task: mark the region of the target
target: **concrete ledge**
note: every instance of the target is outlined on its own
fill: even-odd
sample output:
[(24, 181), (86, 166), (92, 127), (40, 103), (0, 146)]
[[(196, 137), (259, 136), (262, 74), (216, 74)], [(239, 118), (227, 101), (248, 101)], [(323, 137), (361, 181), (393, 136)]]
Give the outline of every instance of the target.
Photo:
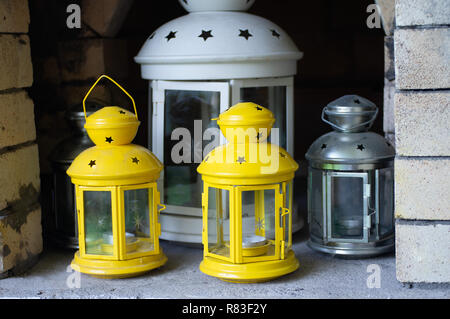
[(396, 273), (397, 279), (401, 282), (416, 282), (439, 283), (450, 282), (450, 265), (449, 261), (450, 251), (450, 222), (420, 222), (396, 220)]
[(450, 24), (450, 1), (434, 0), (396, 0), (395, 4), (396, 26), (412, 26), (435, 25), (446, 25)]

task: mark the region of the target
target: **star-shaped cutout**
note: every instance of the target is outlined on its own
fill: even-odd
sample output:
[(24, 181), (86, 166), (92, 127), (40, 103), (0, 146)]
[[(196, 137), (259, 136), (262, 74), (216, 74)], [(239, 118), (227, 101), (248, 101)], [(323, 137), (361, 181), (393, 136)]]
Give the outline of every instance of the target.
[(239, 35), (240, 37), (244, 37), (247, 41), (248, 39), (248, 38), (253, 36), (253, 35), (249, 33), (248, 29), (244, 30), (239, 29), (240, 33)]
[(357, 147), (357, 149), (359, 149), (361, 151), (365, 149), (364, 145), (363, 144), (359, 144)]
[(280, 35), (276, 30), (272, 29), (269, 30), (272, 32), (272, 36), (275, 36), (273, 37), (279, 38), (280, 36)]
[(281, 152), (279, 153), (282, 158), (285, 158), (287, 156), (283, 153)]
[(91, 160), (88, 165), (92, 168), (92, 167), (96, 165), (96, 160)]
[(256, 106), (256, 110), (258, 111), (262, 111), (262, 107)]
[(256, 225), (255, 225), (257, 230), (263, 230), (264, 228), (264, 219), (260, 218), (259, 218), (256, 223)]
[(322, 144), (321, 149), (324, 149), (328, 146), (326, 144)]
[(105, 142), (112, 143), (113, 140), (112, 137), (106, 137), (106, 138)]
[(165, 37), (167, 40), (168, 41), (172, 39), (172, 38), (176, 38), (175, 33), (176, 35), (177, 31), (173, 32), (174, 31), (170, 31), (170, 33)]
[(360, 104), (360, 100), (359, 99), (355, 99), (354, 102), (354, 103), (359, 104)]
[(211, 34), (212, 30), (207, 31), (203, 30), (202, 30), (201, 34), (198, 37), (204, 38), (202, 39), (205, 41), (209, 38), (214, 36)]
[(136, 157), (133, 157), (132, 160), (132, 162), (138, 164), (140, 160)]
[(120, 110), (119, 113), (121, 114), (125, 114), (127, 113), (122, 110)]
[(244, 162), (245, 162), (245, 158), (244, 157), (240, 157), (240, 155), (237, 160), (238, 163), (241, 164)]

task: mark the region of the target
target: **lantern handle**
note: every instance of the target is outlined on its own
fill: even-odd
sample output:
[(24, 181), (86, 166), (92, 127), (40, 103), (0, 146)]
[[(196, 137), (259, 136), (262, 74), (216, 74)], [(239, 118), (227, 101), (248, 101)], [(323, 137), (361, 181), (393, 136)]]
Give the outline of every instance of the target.
[(378, 108), (375, 109), (375, 113), (373, 115), (369, 120), (359, 124), (357, 124), (349, 128), (345, 129), (340, 126), (333, 123), (325, 119), (325, 109), (327, 108), (323, 108), (322, 111), (321, 117), (322, 121), (323, 121), (328, 124), (334, 128), (338, 129), (337, 130), (345, 132), (346, 131), (350, 131), (363, 126), (370, 123), (374, 121), (377, 116), (378, 112)]
[(158, 211), (159, 213), (164, 210), (166, 209), (166, 205), (159, 203), (157, 205), (162, 207), (158, 209)]
[(136, 118), (137, 120), (138, 118), (137, 111), (134, 99), (132, 97), (123, 87), (110, 77), (106, 75), (101, 75), (91, 87), (85, 96), (83, 100), (83, 109), (85, 117), (86, 120), (87, 118), (85, 102), (87, 98), (91, 92), (97, 84), (102, 78), (105, 78), (109, 80), (115, 84), (118, 87), (131, 99), (133, 106)]

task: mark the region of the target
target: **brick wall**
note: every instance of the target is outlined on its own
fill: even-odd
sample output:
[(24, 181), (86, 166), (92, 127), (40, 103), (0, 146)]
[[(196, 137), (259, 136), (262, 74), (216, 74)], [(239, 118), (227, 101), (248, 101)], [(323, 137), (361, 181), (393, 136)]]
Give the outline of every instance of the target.
[(396, 0), (396, 27), (393, 39), (395, 56), (395, 88), (388, 88), (394, 107), (393, 121), (388, 120), (390, 129), (395, 129), (395, 136), (397, 156), (395, 162), (396, 265), (397, 279), (402, 282), (450, 282), (450, 124), (450, 2), (429, 0)]
[(33, 72), (30, 51), (30, 40), (28, 33), (30, 18), (27, 0), (2, 0), (0, 4), (0, 63), (1, 67), (0, 78), (0, 226), (0, 278), (23, 272), (35, 263), (42, 248), (41, 213), (39, 198), (40, 187), (38, 154), (34, 116), (34, 105), (27, 92), (27, 88), (31, 86), (33, 81)]

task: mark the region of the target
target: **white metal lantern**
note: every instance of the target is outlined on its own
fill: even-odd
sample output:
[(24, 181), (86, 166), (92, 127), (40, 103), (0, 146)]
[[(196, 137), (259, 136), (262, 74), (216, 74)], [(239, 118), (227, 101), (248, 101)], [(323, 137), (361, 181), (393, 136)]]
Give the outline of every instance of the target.
[[(191, 243), (201, 243), (202, 221), (201, 199), (202, 187), (201, 177), (196, 172), (197, 166), (213, 147), (226, 142), (222, 134), (219, 138), (210, 137), (205, 131), (209, 128), (219, 128), (211, 119), (217, 117), (231, 105), (241, 102), (253, 102), (271, 110), (277, 119), (273, 127), (279, 129), (279, 145), (284, 148), (293, 156), (294, 139), (293, 102), (293, 77), (296, 73), (297, 61), (303, 56), (288, 35), (277, 25), (265, 19), (245, 12), (254, 2), (246, 0), (180, 0), (181, 5), (190, 13), (165, 24), (151, 34), (135, 58), (136, 62), (140, 64), (142, 77), (149, 80), (151, 123), (149, 127), (149, 146), (154, 154), (164, 163), (160, 193), (167, 208), (161, 215), (162, 239)], [(173, 161), (172, 153), (182, 139), (177, 128), (189, 130), (190, 138), (187, 142), (191, 151), (180, 161)], [(298, 215), (293, 213), (293, 231), (300, 229), (304, 223)]]

